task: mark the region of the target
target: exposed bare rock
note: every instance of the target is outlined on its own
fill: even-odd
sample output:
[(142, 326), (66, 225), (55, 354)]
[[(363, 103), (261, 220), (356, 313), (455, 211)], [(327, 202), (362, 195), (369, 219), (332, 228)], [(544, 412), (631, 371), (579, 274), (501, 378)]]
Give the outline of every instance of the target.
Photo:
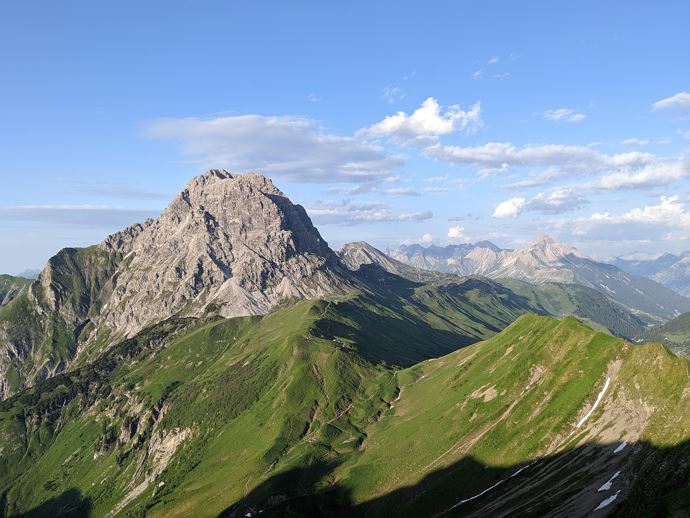
[(192, 180), (156, 220), (132, 227), (105, 240), (100, 247), (124, 254), (123, 262), (100, 317), (101, 323), (117, 333), (132, 334), (148, 324), (176, 315), (199, 316), (211, 308), (226, 317), (264, 314), (285, 300), (319, 297), (340, 291), (345, 288), (339, 260), (320, 235), (301, 206), (293, 204), (268, 178), (256, 173), (234, 176), (224, 170), (211, 170)]

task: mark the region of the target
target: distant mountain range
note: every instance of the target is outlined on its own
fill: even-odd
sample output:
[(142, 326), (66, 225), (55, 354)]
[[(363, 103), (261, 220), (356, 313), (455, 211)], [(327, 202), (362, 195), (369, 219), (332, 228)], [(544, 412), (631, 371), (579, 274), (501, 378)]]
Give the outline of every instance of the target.
[(500, 248), (485, 240), (472, 244), (450, 245), (445, 247), (436, 246), (404, 245), (386, 252), (393, 258), (411, 266), (462, 275), (477, 274), (493, 278), (510, 278), (536, 283), (552, 282), (583, 285), (604, 293), (621, 304), (639, 313), (659, 319), (669, 319), (690, 310), (690, 299), (648, 278), (626, 272), (613, 265), (598, 262), (580, 253), (574, 248), (556, 243), (551, 237), (544, 236), (527, 247), (513, 250)]
[(682, 254), (677, 255), (666, 253), (655, 259), (643, 260), (633, 260), (620, 258), (616, 258), (612, 263), (625, 271), (633, 274), (647, 277), (685, 296), (690, 296), (690, 252), (686, 252)]

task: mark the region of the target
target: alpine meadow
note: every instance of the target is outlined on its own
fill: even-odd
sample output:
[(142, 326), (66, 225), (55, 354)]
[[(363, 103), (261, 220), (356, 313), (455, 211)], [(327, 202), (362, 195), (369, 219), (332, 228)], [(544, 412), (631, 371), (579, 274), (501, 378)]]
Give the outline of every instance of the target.
[(0, 55), (5, 73), (0, 86), (0, 430), (0, 518), (443, 517), (690, 517), (690, 52), (690, 4), (678, 1), (634, 2), (353, 2), (103, 2), (29, 0), (0, 6)]

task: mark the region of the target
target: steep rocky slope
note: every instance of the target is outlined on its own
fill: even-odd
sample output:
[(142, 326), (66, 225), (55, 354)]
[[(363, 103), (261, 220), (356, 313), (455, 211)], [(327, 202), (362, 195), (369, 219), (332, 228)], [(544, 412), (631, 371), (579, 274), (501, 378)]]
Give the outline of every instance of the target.
[(101, 245), (105, 250), (122, 254), (127, 259), (126, 268), (120, 269), (112, 292), (104, 301), (98, 322), (110, 329), (130, 334), (149, 324), (176, 314), (200, 316), (210, 307), (225, 317), (266, 313), (282, 302), (291, 299), (315, 298), (341, 291), (344, 286), (343, 271), (336, 256), (321, 237), (302, 207), (294, 204), (264, 176), (254, 173), (234, 176), (222, 170), (212, 170), (191, 181), (158, 219), (111, 236)]
[(351, 288), (351, 276), (316, 230), (302, 207), (291, 203), (267, 178), (255, 173), (234, 176), (222, 170), (210, 170), (190, 182), (157, 219), (135, 225), (109, 237), (99, 245), (83, 249), (64, 249), (51, 259), (36, 281), (0, 309), (0, 399), (16, 390), (61, 371), (81, 357), (90, 357), (121, 338), (133, 335), (147, 326), (174, 316), (201, 316), (207, 314), (234, 316), (264, 314), (286, 301), (347, 293)]

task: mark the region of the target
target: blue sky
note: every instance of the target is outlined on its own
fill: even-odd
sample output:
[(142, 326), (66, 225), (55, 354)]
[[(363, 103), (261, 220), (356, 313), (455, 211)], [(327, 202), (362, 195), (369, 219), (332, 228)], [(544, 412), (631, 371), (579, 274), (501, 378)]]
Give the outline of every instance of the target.
[(690, 2), (342, 2), (83, 2), (68, 1), (4, 2), (0, 7), (0, 59), (4, 66), (0, 88), (0, 272), (13, 273), (40, 266), (61, 247), (90, 245), (126, 225), (158, 213), (191, 177), (210, 167), (264, 171), (294, 201), (303, 204), (331, 246), (364, 239), (384, 249), (404, 242), (453, 243), (489, 239), (504, 247), (517, 247), (546, 232), (597, 257), (690, 250), (690, 31)]

